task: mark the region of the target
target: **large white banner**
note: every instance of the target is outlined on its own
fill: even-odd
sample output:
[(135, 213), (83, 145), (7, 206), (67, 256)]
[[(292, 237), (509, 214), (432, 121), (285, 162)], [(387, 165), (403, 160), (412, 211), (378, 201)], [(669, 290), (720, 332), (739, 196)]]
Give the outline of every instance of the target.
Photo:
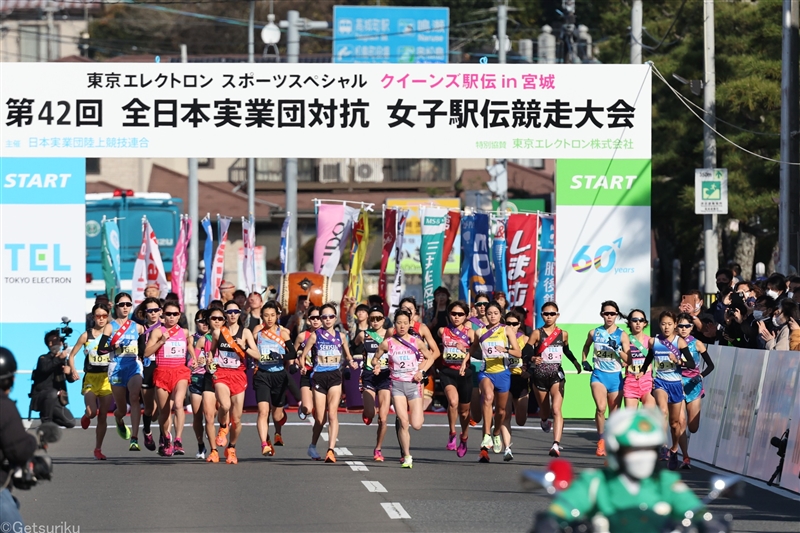
[(736, 358), (736, 349), (709, 344), (708, 353), (715, 365), (714, 371), (702, 380), (705, 393), (705, 397), (702, 402), (700, 430), (689, 438), (689, 453), (690, 457), (710, 464), (714, 463), (718, 439), (730, 391), (730, 380)]
[(341, 64), (4, 63), (0, 86), (0, 129), (5, 155), (13, 157), (241, 157), (248, 154), (263, 157), (460, 158), (529, 158), (650, 159), (651, 146), (651, 77), (649, 65), (640, 65), (418, 64), (345, 65)]

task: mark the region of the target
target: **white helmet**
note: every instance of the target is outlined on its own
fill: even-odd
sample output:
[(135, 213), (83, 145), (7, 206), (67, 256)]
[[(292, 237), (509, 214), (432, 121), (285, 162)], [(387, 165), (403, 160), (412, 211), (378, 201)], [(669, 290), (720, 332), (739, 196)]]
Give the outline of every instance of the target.
[(634, 448), (657, 447), (666, 444), (666, 427), (663, 415), (660, 410), (653, 408), (646, 408), (636, 409), (622, 408), (614, 411), (609, 417), (606, 423), (604, 435), (607, 448), (612, 452), (616, 452), (622, 447)]

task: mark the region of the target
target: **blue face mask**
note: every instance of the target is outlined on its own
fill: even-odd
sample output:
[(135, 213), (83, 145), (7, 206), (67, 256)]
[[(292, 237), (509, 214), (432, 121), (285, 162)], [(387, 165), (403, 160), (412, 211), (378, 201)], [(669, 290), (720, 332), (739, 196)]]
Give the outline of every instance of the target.
[(756, 298), (754, 297), (748, 297), (745, 302), (747, 306), (751, 308), (754, 307), (756, 300)]

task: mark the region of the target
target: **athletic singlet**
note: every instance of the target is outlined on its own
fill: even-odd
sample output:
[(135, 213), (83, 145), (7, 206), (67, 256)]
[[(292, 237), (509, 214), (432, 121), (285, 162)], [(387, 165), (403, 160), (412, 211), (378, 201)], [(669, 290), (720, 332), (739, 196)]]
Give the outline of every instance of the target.
[(466, 332), (462, 329), (461, 331), (466, 338), (466, 340), (460, 337), (448, 327), (444, 327), (442, 337), (443, 351), (442, 355), (444, 365), (449, 368), (460, 369), (460, 368), (468, 354), (469, 348), (469, 338)]
[(355, 334), (352, 337), (353, 340), (350, 341), (350, 349), (352, 356), (355, 361), (360, 362), (366, 358), (366, 353), (356, 353), (359, 352), (355, 349), (354, 340), (358, 335), (358, 334), (363, 332), (365, 339), (367, 335), (366, 333), (366, 329), (360, 329), (356, 328)]
[[(217, 352), (214, 357), (214, 362), (218, 367), (228, 369), (238, 369), (244, 366), (240, 356), (230, 345), (220, 331)], [(242, 338), (244, 328), (240, 325), (236, 334), (232, 336), (234, 340)]]
[[(654, 356), (653, 358), (656, 371), (656, 378), (666, 381), (681, 382), (681, 375), (678, 371), (678, 364), (670, 360), (671, 351), (669, 349), (659, 337), (655, 337), (653, 352)], [(670, 342), (677, 350), (677, 336), (675, 336), (673, 342), (665, 338), (665, 342)]]
[(257, 344), (260, 355), (258, 366), (259, 371), (274, 372), (279, 372), (284, 370), (284, 358), (286, 354), (285, 342), (281, 337), (282, 328), (278, 324), (277, 331), (267, 332), (264, 328), (257, 334)]
[[(131, 321), (128, 328), (117, 342), (117, 344), (114, 350), (114, 357), (138, 357), (138, 339), (139, 335), (137, 325), (135, 322)], [(116, 322), (116, 320), (111, 322), (112, 328), (112, 340), (116, 332), (120, 330), (122, 325)], [(127, 345), (123, 347), (119, 346), (120, 342), (128, 341)]]
[(594, 356), (593, 360), (595, 370), (610, 373), (617, 373), (622, 371), (619, 355), (621, 348), (622, 330), (618, 327), (613, 333), (609, 333), (603, 326), (596, 328), (593, 332)]
[(644, 351), (649, 344), (650, 337), (645, 334), (645, 342), (640, 345), (636, 344), (639, 342), (632, 334), (630, 337), (630, 347), (631, 363), (627, 369), (627, 374), (637, 373), (641, 373), (642, 368), (646, 355)]
[(98, 373), (107, 372), (109, 361), (109, 354), (99, 355), (97, 352), (100, 338), (95, 338), (92, 331), (90, 328), (87, 332), (87, 340), (84, 344), (85, 361), (84, 366), (84, 372), (89, 373)]
[[(206, 357), (209, 349), (210, 341), (207, 334), (206, 335), (196, 333), (192, 336), (196, 352), (196, 357), (198, 361)], [(206, 374), (206, 369), (205, 364), (201, 364), (196, 368), (192, 370), (192, 374)], [(191, 370), (192, 359), (187, 353), (186, 364)]]
[(480, 318), (474, 317), (470, 317), (469, 320), (470, 326), (472, 327), (473, 331), (477, 331), (486, 326)]
[[(371, 362), (377, 352), (380, 343), (370, 335), (369, 330), (363, 330), (363, 343), (365, 354), (364, 365), (367, 370), (373, 370)], [(382, 372), (388, 369), (388, 353), (383, 353), (380, 359), (380, 367)], [(381, 336), (374, 332), (376, 336), (380, 337)]]
[(681, 376), (688, 378), (693, 378), (698, 376), (701, 374), (700, 365), (702, 359), (696, 346), (697, 340), (690, 336), (684, 339), (686, 342), (689, 350), (695, 362), (695, 368), (691, 369), (683, 367), (681, 369)]
[(168, 331), (166, 327), (160, 326), (162, 333), (167, 339), (165, 343), (156, 351), (155, 356), (156, 364), (160, 367), (176, 368), (185, 365), (186, 356), (188, 351), (187, 346), (187, 340), (183, 329), (178, 326)]
[[(520, 358), (514, 357), (509, 354), (508, 361), (508, 366), (511, 371), (512, 375), (522, 375), (522, 359)], [(518, 332), (516, 340), (518, 345), (521, 352), (527, 342), (523, 340), (524, 334)]]
[[(316, 347), (312, 346), (305, 358), (304, 365), (306, 369), (310, 371), (313, 369), (314, 363), (316, 359)], [(301, 355), (312, 332), (309, 330), (302, 331), (303, 339), (300, 344), (298, 351), (298, 355)]]
[(333, 333), (329, 333), (322, 329), (319, 329), (315, 331), (316, 337), (316, 346), (317, 352), (313, 370), (315, 372), (321, 372), (334, 371), (340, 368), (343, 351), (342, 342), (339, 332), (334, 330)]
[[(411, 348), (393, 337), (387, 340), (389, 349), (388, 352), (388, 362), (392, 381), (411, 382), (419, 367), (419, 363), (417, 356)], [(412, 337), (410, 344), (416, 340)]]
[[(148, 342), (152, 332), (163, 327), (161, 321), (159, 321), (154, 324), (150, 325), (146, 324), (143, 325), (144, 331), (143, 336), (144, 334), (144, 339), (145, 347)], [(147, 357), (151, 362), (156, 362), (156, 354), (153, 354)]]
[[(503, 372), (507, 367), (508, 357), (508, 353), (499, 351), (498, 349), (507, 345), (505, 328), (501, 325), (487, 338), (480, 341), (481, 348), (485, 365), (484, 372), (490, 374)], [(490, 328), (480, 328), (477, 333), (479, 339), (488, 332)]]

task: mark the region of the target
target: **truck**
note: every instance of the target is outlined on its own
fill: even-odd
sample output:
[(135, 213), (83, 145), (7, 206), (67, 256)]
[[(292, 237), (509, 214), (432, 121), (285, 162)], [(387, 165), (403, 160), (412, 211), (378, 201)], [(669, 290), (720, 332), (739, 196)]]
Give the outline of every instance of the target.
[(120, 189), (109, 193), (86, 193), (86, 297), (87, 313), (91, 308), (96, 296), (105, 291), (101, 255), (101, 231), (103, 218), (110, 219), (116, 218), (120, 232), (120, 248), (122, 291), (131, 291), (134, 265), (142, 242), (142, 218), (146, 216), (156, 235), (168, 281), (171, 277), (173, 252), (180, 233), (180, 217), (184, 202), (179, 198), (174, 198), (167, 193), (143, 193)]

